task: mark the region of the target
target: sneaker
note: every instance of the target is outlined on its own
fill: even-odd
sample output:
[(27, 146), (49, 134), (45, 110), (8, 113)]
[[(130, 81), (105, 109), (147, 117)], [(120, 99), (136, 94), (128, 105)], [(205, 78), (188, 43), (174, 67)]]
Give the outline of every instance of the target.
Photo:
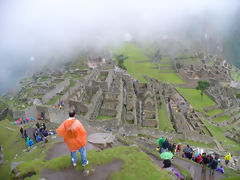
[(88, 165), (88, 161), (87, 160), (86, 164), (82, 164), (83, 167), (87, 165)]
[(76, 167), (77, 165), (77, 163), (73, 163), (73, 166)]

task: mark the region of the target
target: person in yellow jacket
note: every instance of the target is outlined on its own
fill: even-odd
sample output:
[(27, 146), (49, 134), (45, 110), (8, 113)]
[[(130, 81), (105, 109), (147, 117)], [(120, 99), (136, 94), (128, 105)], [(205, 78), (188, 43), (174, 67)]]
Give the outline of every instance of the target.
[(231, 154), (229, 152), (225, 157), (225, 164), (228, 165), (228, 164), (231, 159)]
[(82, 166), (86, 166), (88, 163), (86, 155), (86, 146), (85, 148), (87, 141), (87, 133), (84, 128), (80, 121), (75, 119), (76, 114), (74, 110), (70, 110), (69, 113), (69, 118), (64, 121), (56, 130), (56, 131), (60, 136), (64, 137), (64, 141), (67, 145), (71, 153), (71, 157), (73, 166), (76, 166), (77, 164), (77, 158), (76, 151), (79, 151), (81, 156), (81, 160)]

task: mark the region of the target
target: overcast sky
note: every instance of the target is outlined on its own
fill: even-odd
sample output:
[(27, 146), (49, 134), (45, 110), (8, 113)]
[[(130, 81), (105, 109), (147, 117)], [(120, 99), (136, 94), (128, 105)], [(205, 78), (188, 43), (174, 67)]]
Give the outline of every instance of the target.
[(54, 56), (58, 57), (65, 54), (69, 54), (76, 50), (89, 45), (97, 47), (102, 47), (108, 42), (119, 42), (123, 40), (124, 34), (129, 33), (134, 37), (147, 36), (151, 34), (155, 36), (159, 36), (168, 32), (175, 31), (185, 26), (190, 22), (201, 20), (200, 22), (211, 20), (210, 22), (218, 29), (229, 25), (239, 7), (240, 0), (141, 0), (0, 0), (0, 87), (2, 91), (15, 84), (19, 77), (23, 76), (26, 69), (35, 65), (41, 61), (48, 60)]

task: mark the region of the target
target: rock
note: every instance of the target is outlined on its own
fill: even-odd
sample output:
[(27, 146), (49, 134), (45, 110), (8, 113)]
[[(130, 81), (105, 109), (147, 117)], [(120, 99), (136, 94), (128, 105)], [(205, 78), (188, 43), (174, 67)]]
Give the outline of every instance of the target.
[(42, 177), (38, 180), (48, 180), (46, 178)]
[(89, 172), (91, 171), (88, 170), (84, 170), (83, 172), (83, 176), (89, 176)]
[(35, 146), (28, 152), (31, 152), (37, 148), (37, 146)]
[(38, 99), (34, 99), (33, 104), (34, 105), (42, 105), (41, 101)]
[(140, 137), (140, 140), (145, 140), (145, 138), (144, 137)]
[(95, 144), (102, 144), (104, 145), (113, 143), (113, 142), (115, 138), (115, 136), (111, 134), (105, 133), (93, 133), (95, 134), (91, 134), (88, 138), (88, 142)]
[(11, 167), (11, 173), (17, 174), (19, 172), (14, 168), (17, 168), (15, 167), (22, 163), (24, 163), (24, 161), (19, 161), (17, 162), (12, 162)]

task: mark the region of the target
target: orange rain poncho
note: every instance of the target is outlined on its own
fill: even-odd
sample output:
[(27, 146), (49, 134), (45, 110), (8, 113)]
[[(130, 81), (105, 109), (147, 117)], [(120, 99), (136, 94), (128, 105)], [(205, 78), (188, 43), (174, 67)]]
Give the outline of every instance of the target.
[(56, 131), (60, 136), (64, 137), (64, 140), (71, 152), (77, 151), (78, 150), (84, 146), (86, 146), (87, 140), (87, 133), (84, 128), (80, 121), (73, 118), (68, 118), (70, 119), (66, 119), (56, 130)]

